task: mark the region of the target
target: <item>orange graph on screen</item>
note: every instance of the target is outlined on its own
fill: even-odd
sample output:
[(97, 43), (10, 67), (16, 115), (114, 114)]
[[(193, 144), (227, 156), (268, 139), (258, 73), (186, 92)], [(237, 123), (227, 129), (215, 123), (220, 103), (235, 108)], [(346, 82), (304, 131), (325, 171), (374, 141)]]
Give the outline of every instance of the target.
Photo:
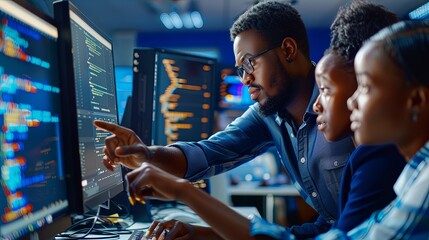
[[(207, 84), (195, 85), (188, 84), (188, 80), (180, 77), (180, 67), (175, 65), (175, 60), (169, 59), (163, 59), (162, 61), (163, 65), (170, 81), (170, 85), (166, 88), (164, 93), (158, 98), (161, 105), (161, 112), (164, 118), (165, 134), (167, 138), (167, 145), (176, 142), (179, 138), (178, 130), (190, 130), (193, 124), (184, 122), (186, 119), (195, 117), (194, 112), (188, 111), (180, 111), (177, 109), (180, 104), (180, 94), (176, 94), (177, 89), (200, 92), (203, 91), (202, 97), (209, 99), (211, 97), (209, 92), (204, 92), (207, 88)], [(201, 111), (209, 109), (210, 105), (207, 103), (201, 104)], [(207, 65), (203, 65), (203, 71), (210, 71), (211, 67)], [(202, 133), (201, 138), (203, 139), (208, 137), (208, 133)], [(199, 122), (207, 122), (207, 117), (202, 117)]]

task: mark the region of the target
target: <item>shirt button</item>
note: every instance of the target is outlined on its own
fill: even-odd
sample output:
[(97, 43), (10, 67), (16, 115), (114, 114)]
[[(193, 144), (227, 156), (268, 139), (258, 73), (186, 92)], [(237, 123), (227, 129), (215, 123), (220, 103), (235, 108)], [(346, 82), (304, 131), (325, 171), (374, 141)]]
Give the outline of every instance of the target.
[(295, 137), (293, 133), (290, 134), (290, 135), (293, 139)]
[(329, 223), (332, 224), (336, 221), (333, 220), (329, 220)]
[(306, 160), (305, 159), (303, 156), (300, 160), (301, 163), (304, 164)]
[(312, 196), (313, 198), (317, 197), (317, 193), (316, 192), (312, 192)]
[(333, 165), (334, 163), (334, 166), (338, 166), (338, 161), (334, 161)]

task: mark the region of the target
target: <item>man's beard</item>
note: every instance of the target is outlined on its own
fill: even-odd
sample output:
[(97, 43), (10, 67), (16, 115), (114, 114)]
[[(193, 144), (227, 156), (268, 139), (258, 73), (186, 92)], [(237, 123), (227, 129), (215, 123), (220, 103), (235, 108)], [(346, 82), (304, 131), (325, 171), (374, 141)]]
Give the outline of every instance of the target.
[(274, 96), (269, 96), (266, 101), (265, 104), (260, 104), (260, 106), (259, 113), (264, 116), (268, 116), (274, 114), (275, 114), (281, 110), (283, 110), (294, 97), (294, 92), (295, 92), (293, 84), (287, 84), (283, 85), (278, 94)]
[(261, 105), (263, 104), (260, 105), (259, 113), (264, 116), (266, 116), (271, 115), (276, 113), (283, 108), (284, 108), (287, 98), (284, 94), (279, 94), (279, 95), (271, 97), (268, 97), (268, 98), (265, 104)]

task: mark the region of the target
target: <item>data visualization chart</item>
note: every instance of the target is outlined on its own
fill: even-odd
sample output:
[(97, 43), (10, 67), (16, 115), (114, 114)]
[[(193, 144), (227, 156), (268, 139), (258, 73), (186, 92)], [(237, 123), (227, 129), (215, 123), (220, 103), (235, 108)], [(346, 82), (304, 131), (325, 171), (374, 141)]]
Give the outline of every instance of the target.
[(216, 61), (213, 59), (170, 50), (150, 48), (146, 49), (134, 49), (132, 108), (131, 127), (146, 144), (165, 145), (181, 141), (196, 141), (207, 139), (213, 131), (214, 108), (216, 83), (214, 78)]
[[(154, 113), (158, 116), (160, 127), (155, 129), (157, 138), (156, 142), (162, 143), (165, 138), (165, 144), (170, 144), (179, 141), (191, 141), (197, 139), (207, 139), (211, 133), (211, 126), (209, 123), (210, 116), (213, 112), (211, 87), (212, 83), (211, 75), (212, 67), (203, 63), (194, 62), (178, 59), (169, 59), (167, 55), (162, 61), (162, 68), (159, 72), (160, 78), (165, 80), (157, 83), (160, 95), (156, 103), (156, 109), (160, 109)], [(194, 136), (194, 134), (189, 134), (190, 131), (194, 131), (200, 136)]]

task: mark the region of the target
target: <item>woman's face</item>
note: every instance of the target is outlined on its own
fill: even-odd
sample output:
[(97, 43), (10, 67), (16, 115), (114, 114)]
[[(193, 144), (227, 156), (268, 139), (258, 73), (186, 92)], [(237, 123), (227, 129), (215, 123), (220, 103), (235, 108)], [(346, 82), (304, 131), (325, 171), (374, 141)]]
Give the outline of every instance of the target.
[(318, 63), (315, 70), (315, 78), (319, 88), (319, 95), (313, 106), (313, 110), (318, 114), (317, 120), (318, 126), (318, 130), (322, 132), (328, 141), (337, 141), (352, 134), (350, 127), (350, 111), (347, 107), (347, 99), (352, 96), (357, 87), (356, 77), (352, 68), (346, 66), (342, 57), (334, 54), (327, 54)]
[(391, 142), (396, 143), (400, 142), (406, 132), (407, 127), (410, 117), (409, 111), (407, 109), (407, 98), (409, 90), (405, 82), (403, 73), (398, 67), (386, 54), (379, 43), (371, 42), (363, 46), (356, 56), (355, 61), (355, 69), (358, 85), (358, 89), (348, 101), (349, 110), (352, 110), (351, 119), (352, 122), (351, 127), (355, 134), (355, 140), (361, 144), (378, 144)]

